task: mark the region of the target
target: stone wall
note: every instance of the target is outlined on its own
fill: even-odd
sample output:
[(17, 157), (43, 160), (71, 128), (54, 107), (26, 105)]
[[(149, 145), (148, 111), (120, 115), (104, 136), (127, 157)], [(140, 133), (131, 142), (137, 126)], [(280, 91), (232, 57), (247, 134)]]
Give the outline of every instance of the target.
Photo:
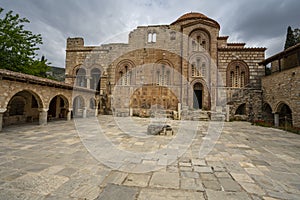
[(264, 77), (262, 79), (263, 96), (264, 102), (270, 105), (274, 114), (280, 112), (280, 108), (281, 104), (285, 104), (289, 106), (292, 112), (293, 124), (296, 127), (300, 127), (300, 66), (293, 68)]
[[(137, 85), (141, 85), (141, 78), (144, 77), (152, 78), (154, 81), (145, 83), (146, 84), (151, 84), (155, 83), (155, 71), (153, 65), (160, 62), (164, 62), (173, 69), (176, 75), (172, 76), (171, 84), (167, 87), (179, 87), (178, 101), (183, 106), (187, 106), (193, 110), (193, 86), (200, 83), (203, 88), (202, 95), (203, 108), (210, 110), (216, 110), (218, 102), (225, 103), (227, 98), (232, 102), (232, 91), (237, 88), (231, 88), (226, 85), (227, 78), (227, 68), (232, 61), (240, 61), (246, 64), (249, 72), (247, 75), (249, 79), (249, 84), (245, 87), (259, 89), (261, 85), (261, 77), (264, 76), (264, 67), (257, 64), (264, 59), (265, 48), (246, 48), (244, 43), (227, 43), (228, 36), (222, 37), (219, 36), (220, 26), (216, 21), (198, 13), (191, 13), (184, 15), (169, 25), (160, 25), (140, 26), (133, 30), (128, 36), (128, 43), (120, 44), (105, 44), (98, 46), (85, 46), (83, 38), (67, 38), (66, 61), (66, 83), (74, 84), (76, 76), (76, 70), (80, 67), (85, 68), (87, 83), (91, 79), (90, 73), (93, 68), (99, 68), (102, 73), (100, 99), (107, 101), (103, 104), (107, 108), (111, 109), (112, 92), (113, 88), (119, 84), (121, 68), (127, 63), (130, 70), (135, 70), (135, 74), (131, 85), (135, 90)], [(192, 76), (192, 63), (194, 59), (203, 58), (207, 59), (206, 67), (207, 74), (198, 76)], [(195, 51), (193, 47), (195, 41), (199, 42), (195, 45), (203, 47)], [(131, 87), (124, 87), (125, 93)], [(246, 97), (239, 101), (247, 101)], [(142, 66), (145, 66), (143, 70), (138, 69)], [(147, 97), (146, 102), (152, 100)], [(223, 90), (223, 94), (218, 93)], [(206, 38), (203, 44), (203, 38)], [(153, 91), (156, 87), (153, 85)]]
[[(95, 91), (84, 88), (75, 88), (71, 85), (47, 79), (19, 73), (13, 72), (6, 70), (0, 70), (0, 85), (1, 83), (0, 92), (1, 93), (0, 100), (0, 131), (2, 127), (3, 118), (5, 118), (6, 125), (15, 123), (16, 122), (25, 122), (32, 119), (33, 120), (37, 119), (41, 125), (47, 123), (47, 118), (49, 109), (51, 109), (50, 102), (56, 97), (61, 97), (65, 100), (64, 105), (67, 117), (69, 120), (71, 117), (71, 113), (73, 110), (73, 102), (74, 98), (78, 97), (82, 98), (83, 102), (82, 106), (86, 113), (94, 113), (91, 115), (95, 116), (95, 107), (91, 107), (90, 103), (93, 98), (95, 101), (95, 105), (97, 105), (97, 100), (95, 96)], [(10, 116), (9, 112), (10, 108), (8, 107), (13, 97), (23, 98), (25, 106), (23, 110), (27, 113), (20, 114), (17, 116)], [(33, 97), (36, 101), (37, 106), (32, 106), (33, 100)], [(18, 96), (14, 95), (18, 94)]]

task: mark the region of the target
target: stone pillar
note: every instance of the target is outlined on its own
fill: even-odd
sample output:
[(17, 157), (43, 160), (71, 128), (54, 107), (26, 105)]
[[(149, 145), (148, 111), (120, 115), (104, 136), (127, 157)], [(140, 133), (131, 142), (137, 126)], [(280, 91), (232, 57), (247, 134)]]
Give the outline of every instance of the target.
[(182, 119), (181, 118), (181, 103), (178, 103), (178, 120)]
[(226, 105), (226, 121), (229, 122), (230, 120), (230, 105)]
[(81, 117), (86, 118), (87, 116), (87, 107), (83, 107), (83, 116)]
[(3, 123), (3, 116), (4, 112), (8, 109), (4, 108), (0, 108), (0, 133), (2, 131)]
[(130, 117), (133, 116), (133, 108), (130, 107), (129, 110), (129, 115)]
[(98, 115), (98, 106), (96, 106), (95, 109), (95, 117), (99, 116)]
[(87, 88), (90, 89), (90, 83), (91, 77), (86, 77), (87, 84)]
[(42, 109), (39, 109), (39, 125), (46, 125), (47, 123), (48, 109), (44, 108), (40, 108)]
[(71, 119), (71, 115), (72, 109), (69, 109), (67, 112), (67, 121), (70, 121)]
[(274, 115), (274, 123), (275, 127), (278, 127), (279, 125), (279, 115), (280, 114), (276, 113)]

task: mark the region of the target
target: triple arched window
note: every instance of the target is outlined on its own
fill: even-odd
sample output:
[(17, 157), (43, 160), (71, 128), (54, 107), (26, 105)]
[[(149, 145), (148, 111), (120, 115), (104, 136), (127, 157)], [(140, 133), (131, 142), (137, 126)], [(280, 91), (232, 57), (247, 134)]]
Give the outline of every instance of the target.
[(206, 78), (208, 77), (209, 65), (209, 59), (204, 55), (200, 53), (200, 54), (197, 53), (192, 56), (189, 63), (190, 65), (190, 76), (193, 77), (201, 77)]
[(245, 63), (241, 61), (234, 61), (230, 63), (227, 68), (227, 87), (231, 87), (240, 88), (245, 87), (249, 82), (249, 68), (246, 63)]
[(205, 51), (209, 51), (210, 48), (209, 43), (209, 36), (205, 31), (201, 30), (196, 30), (191, 34), (189, 39), (190, 41), (189, 45), (190, 47), (190, 51), (194, 52)]
[(129, 62), (125, 61), (118, 65), (116, 76), (117, 76), (117, 83), (118, 85), (122, 85), (126, 86), (127, 85), (131, 85), (132, 83), (132, 71), (131, 71), (133, 67)]
[(169, 67), (168, 67), (164, 64), (159, 64), (156, 69), (156, 84), (159, 85), (163, 86), (170, 85), (170, 71)]

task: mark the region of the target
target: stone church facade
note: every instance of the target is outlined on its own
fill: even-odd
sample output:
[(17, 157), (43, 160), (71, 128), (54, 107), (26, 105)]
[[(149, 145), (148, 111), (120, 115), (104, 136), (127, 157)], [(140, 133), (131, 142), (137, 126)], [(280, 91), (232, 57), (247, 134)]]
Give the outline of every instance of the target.
[(133, 115), (138, 116), (150, 116), (157, 107), (164, 111), (166, 115), (183, 114), (187, 117), (193, 115), (194, 112), (205, 112), (210, 118), (215, 113), (223, 113), (227, 112), (228, 118), (257, 119), (261, 117), (262, 98), (261, 85), (261, 79), (265, 74), (265, 67), (259, 64), (265, 57), (265, 48), (251, 48), (245, 47), (245, 43), (228, 43), (228, 36), (219, 36), (220, 25), (214, 20), (200, 13), (191, 12), (183, 15), (169, 25), (162, 25), (140, 26), (130, 32), (128, 43), (121, 43), (103, 44), (99, 46), (84, 46), (84, 38), (68, 38), (66, 52), (66, 83), (95, 90), (97, 96), (95, 106), (100, 114), (115, 114), (119, 116)]

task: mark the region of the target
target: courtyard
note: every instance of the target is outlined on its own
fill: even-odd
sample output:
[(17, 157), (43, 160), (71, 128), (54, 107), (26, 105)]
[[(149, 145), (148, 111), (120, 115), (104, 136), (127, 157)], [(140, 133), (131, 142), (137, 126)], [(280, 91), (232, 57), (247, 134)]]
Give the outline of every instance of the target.
[[(78, 119), (70, 121), (54, 121), (45, 126), (30, 125), (5, 127), (0, 135), (0, 199), (120, 199), (124, 200), (169, 199), (243, 199), (264, 200), (285, 199), (299, 199), (300, 193), (300, 136), (276, 129), (253, 126), (246, 122), (227, 122), (222, 125), (221, 134), (210, 137), (212, 150), (206, 155), (198, 154), (210, 132), (208, 128), (211, 122), (187, 122), (191, 129), (196, 125), (196, 131), (188, 131), (184, 133), (193, 137), (181, 137), (179, 132), (185, 130), (179, 121), (167, 121), (177, 134), (173, 136), (147, 136), (145, 131), (151, 120), (150, 118), (113, 118), (113, 116), (99, 116), (98, 118)], [(97, 139), (93, 137), (93, 133), (100, 131), (94, 126), (90, 126), (94, 119), (101, 126), (101, 130), (109, 144), (101, 143), (97, 152)], [(166, 157), (161, 158), (158, 151), (163, 149), (174, 150), (165, 152)], [(178, 137), (183, 140), (182, 145), (174, 142)], [(121, 151), (135, 156), (123, 157)], [(82, 135), (82, 130), (86, 131), (88, 135)], [(87, 141), (95, 141), (94, 146)], [(119, 151), (110, 150), (111, 146)], [(128, 133), (134, 129), (136, 133)], [(152, 154), (143, 154), (150, 151)], [(127, 120), (131, 120), (130, 125)]]

